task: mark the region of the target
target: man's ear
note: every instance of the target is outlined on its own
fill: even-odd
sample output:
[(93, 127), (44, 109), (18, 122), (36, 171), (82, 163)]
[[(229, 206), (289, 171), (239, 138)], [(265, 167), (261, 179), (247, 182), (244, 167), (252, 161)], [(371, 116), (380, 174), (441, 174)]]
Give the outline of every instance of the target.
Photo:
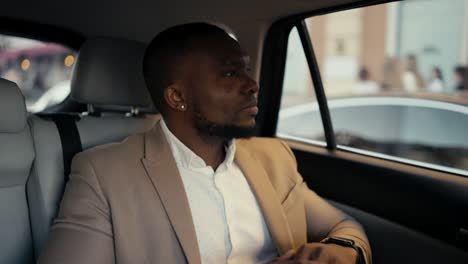
[(167, 87), (164, 91), (164, 97), (167, 104), (169, 108), (174, 110), (177, 111), (185, 111), (187, 107), (185, 100), (185, 96), (183, 92), (183, 90), (181, 86), (177, 84), (171, 84), (171, 85)]

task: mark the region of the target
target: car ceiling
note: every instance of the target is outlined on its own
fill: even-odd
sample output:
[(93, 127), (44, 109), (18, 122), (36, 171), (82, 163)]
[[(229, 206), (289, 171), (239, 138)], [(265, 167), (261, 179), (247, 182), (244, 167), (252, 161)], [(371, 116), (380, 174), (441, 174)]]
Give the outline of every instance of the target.
[(183, 0), (158, 1), (152, 0), (135, 0), (131, 1), (99, 0), (64, 1), (50, 0), (34, 1), (29, 0), (25, 1), (3, 1), (0, 11), (0, 17), (61, 27), (81, 34), (86, 37), (99, 36), (107, 36), (124, 38), (136, 40), (147, 43), (160, 31), (172, 25), (196, 21), (208, 21), (226, 25), (233, 30), (251, 25), (255, 28), (259, 25), (268, 26), (274, 21), (291, 15), (354, 2), (364, 2), (353, 0), (238, 0), (234, 1), (202, 0), (197, 1)]

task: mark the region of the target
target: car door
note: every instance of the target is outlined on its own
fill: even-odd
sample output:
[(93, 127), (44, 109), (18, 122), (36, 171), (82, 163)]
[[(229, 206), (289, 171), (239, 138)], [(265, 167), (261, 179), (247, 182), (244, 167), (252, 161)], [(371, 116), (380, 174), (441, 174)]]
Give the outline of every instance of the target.
[[(430, 129), (420, 129), (411, 124), (417, 121), (426, 123), (445, 119), (440, 124), (456, 124), (463, 129), (468, 120), (468, 101), (450, 87), (452, 81), (445, 81), (443, 93), (431, 93), (427, 88), (431, 80), (428, 73), (419, 72), (414, 56), (402, 56), (396, 50), (398, 30), (406, 30), (403, 15), (408, 13), (400, 3), (385, 3), (377, 5), (371, 2), (346, 5), (336, 8), (319, 10), (309, 13), (283, 19), (272, 26), (265, 41), (260, 84), (263, 89), (260, 94), (259, 132), (264, 136), (277, 136), (290, 144), (297, 158), (299, 170), (310, 188), (359, 221), (365, 228), (372, 246), (374, 263), (468, 263), (468, 154), (466, 146), (468, 134), (461, 131), (459, 140), (418, 140), (436, 134), (439, 139), (454, 133), (450, 125), (440, 125)], [(372, 103), (386, 97), (396, 100), (408, 100), (414, 102), (426, 120), (415, 120), (414, 111), (401, 111), (399, 121), (395, 121), (391, 111), (382, 111), (366, 107), (342, 120), (328, 104), (331, 99), (354, 98)], [(442, 117), (431, 114), (433, 103), (447, 105), (462, 111), (455, 116), (449, 114)], [(452, 51), (448, 54), (440, 54), (454, 59), (450, 62), (453, 67), (467, 64), (463, 51)], [(367, 136), (370, 129), (377, 131), (392, 129), (394, 137), (371, 138)], [(301, 122), (287, 120), (311, 108), (320, 111), (320, 116), (305, 115)], [(355, 89), (358, 84), (371, 82), (375, 88), (368, 94), (363, 94)], [(419, 46), (431, 45), (431, 39), (423, 38)], [(347, 123), (353, 123), (353, 127), (362, 128), (355, 131), (347, 130)], [(432, 2), (445, 3), (441, 0), (424, 0), (413, 4)], [(362, 141), (350, 141), (349, 131)], [(361, 73), (364, 67), (368, 73), (365, 79)], [(438, 36), (435, 32), (432, 41), (438, 43)], [(423, 33), (415, 29), (412, 33), (416, 36)], [(391, 122), (395, 123), (388, 128), (384, 126)]]

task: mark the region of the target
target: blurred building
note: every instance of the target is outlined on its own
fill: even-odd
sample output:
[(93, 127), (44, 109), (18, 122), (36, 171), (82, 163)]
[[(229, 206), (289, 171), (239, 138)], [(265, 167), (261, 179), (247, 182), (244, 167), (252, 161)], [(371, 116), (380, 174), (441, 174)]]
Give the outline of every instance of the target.
[(448, 93), (454, 86), (452, 78), (454, 65), (466, 65), (468, 61), (468, 0), (452, 0), (448, 1), (432, 0), (419, 0), (397, 2), (325, 15), (308, 19), (307, 23), (318, 61), (325, 87), (329, 95), (341, 95), (349, 91), (356, 79), (360, 68), (365, 67), (370, 73), (371, 78), (381, 84), (384, 80), (384, 66), (391, 58), (399, 58), (400, 62), (406, 57), (411, 54), (416, 56), (419, 70), (422, 76), (427, 79), (432, 68), (436, 66), (440, 68), (445, 79)]

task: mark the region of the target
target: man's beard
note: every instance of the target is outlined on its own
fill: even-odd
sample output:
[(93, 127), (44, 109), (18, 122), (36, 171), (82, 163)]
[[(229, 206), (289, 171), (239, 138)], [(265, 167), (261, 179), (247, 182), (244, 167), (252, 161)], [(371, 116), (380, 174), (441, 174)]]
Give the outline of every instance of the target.
[(235, 138), (249, 138), (255, 136), (256, 132), (256, 125), (250, 127), (246, 126), (241, 126), (230, 124), (220, 124), (210, 121), (202, 116), (201, 114), (196, 114), (195, 126), (198, 130), (200, 132), (205, 135), (210, 136), (215, 136), (223, 138), (229, 140)]

